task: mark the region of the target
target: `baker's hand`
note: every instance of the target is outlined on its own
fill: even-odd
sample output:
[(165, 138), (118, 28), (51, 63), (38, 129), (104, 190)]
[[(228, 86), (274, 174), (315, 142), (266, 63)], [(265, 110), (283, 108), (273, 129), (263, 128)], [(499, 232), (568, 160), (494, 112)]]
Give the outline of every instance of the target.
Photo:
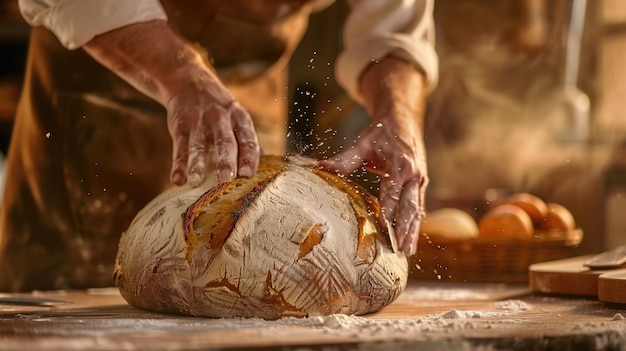
[[(424, 146), (417, 136), (422, 134), (411, 130), (408, 126), (397, 125), (391, 119), (388, 123), (382, 122), (370, 125), (362, 132), (348, 150), (330, 159), (320, 161), (321, 168), (343, 174), (348, 174), (363, 166), (381, 175), (380, 188), (380, 202), (384, 217), (389, 223), (393, 223), (399, 248), (407, 255), (413, 255), (416, 251), (420, 224), (424, 216), (425, 190), (428, 182)], [(397, 111), (388, 113), (408, 113)]]
[(206, 178), (206, 174), (215, 170), (218, 181), (232, 180), (237, 176), (252, 176), (257, 170), (260, 154), (259, 142), (250, 115), (219, 83), (206, 80), (200, 84), (190, 83), (187, 88), (173, 96), (167, 104), (168, 116), (168, 127), (173, 143), (173, 159), (171, 173), (171, 181), (178, 186), (187, 183), (193, 186), (199, 186)]
[(363, 73), (360, 82), (360, 91), (366, 108), (371, 118), (371, 124), (363, 130), (349, 149), (331, 159), (321, 162), (322, 167), (332, 171), (347, 174), (363, 166), (381, 175), (380, 188), (380, 202), (384, 217), (394, 225), (399, 248), (409, 256), (416, 252), (420, 224), (425, 214), (425, 192), (428, 181), (425, 149), (423, 139), (422, 122), (425, 103), (425, 87), (424, 76), (413, 64), (390, 55), (370, 65)]
[(195, 186), (202, 184), (208, 173), (215, 170), (219, 181), (230, 180), (237, 176), (251, 176), (257, 171), (260, 154), (260, 148), (251, 118), (224, 86), (213, 70), (208, 60), (193, 46), (179, 37), (163, 19), (127, 25), (96, 36), (83, 46), (84, 50), (99, 62), (137, 89), (164, 106), (168, 113), (168, 127), (173, 143), (173, 159), (170, 177), (172, 183), (176, 185), (188, 184)]

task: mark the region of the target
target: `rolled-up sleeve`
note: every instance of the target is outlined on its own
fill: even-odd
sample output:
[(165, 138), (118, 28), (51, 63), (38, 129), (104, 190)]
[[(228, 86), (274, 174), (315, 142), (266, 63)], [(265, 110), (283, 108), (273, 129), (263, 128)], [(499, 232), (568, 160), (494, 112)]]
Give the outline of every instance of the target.
[(434, 0), (349, 0), (351, 10), (346, 21), (343, 32), (343, 49), (338, 58), (335, 68), (335, 72), (338, 82), (354, 100), (363, 103), (362, 99), (359, 93), (358, 84), (359, 78), (364, 69), (371, 63), (389, 54), (405, 59), (413, 63), (425, 73), (428, 92), (436, 86), (438, 78), (438, 58), (435, 48), (435, 39), (433, 15)]
[(65, 48), (72, 49), (79, 48), (95, 36), (130, 24), (144, 22), (157, 19), (166, 20), (167, 16), (158, 0), (19, 0), (20, 11), (26, 22), (33, 26), (44, 26), (54, 33)]

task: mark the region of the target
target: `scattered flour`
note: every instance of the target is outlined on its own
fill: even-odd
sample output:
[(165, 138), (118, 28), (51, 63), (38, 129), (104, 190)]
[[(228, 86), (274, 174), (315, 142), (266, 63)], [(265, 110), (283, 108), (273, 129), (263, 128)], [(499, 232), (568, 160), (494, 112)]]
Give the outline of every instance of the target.
[(495, 323), (511, 323), (516, 322), (509, 319), (504, 320), (500, 318), (522, 311), (530, 310), (531, 306), (526, 302), (519, 300), (506, 300), (496, 303), (495, 308), (502, 311), (465, 311), (454, 309), (443, 313), (427, 315), (420, 318), (388, 318), (384, 319), (360, 317), (360, 316), (336, 314), (327, 316), (313, 317), (301, 319), (295, 318), (284, 318), (274, 322), (282, 324), (316, 326), (323, 327), (326, 333), (351, 333), (355, 336), (362, 335), (367, 335), (371, 336), (396, 333), (402, 333), (411, 334), (427, 332), (440, 333), (445, 333), (455, 330), (469, 330), (481, 327), (490, 328)]
[(448, 332), (453, 330), (470, 329), (476, 328), (471, 322), (455, 320), (449, 317), (443, 317), (447, 314), (428, 316), (423, 318), (413, 319), (409, 318), (387, 319), (372, 319), (363, 317), (342, 315), (337, 314), (323, 317), (324, 322), (322, 326), (325, 328), (326, 333), (340, 333), (344, 335), (348, 331), (355, 337), (362, 335), (374, 336), (379, 335), (402, 334), (413, 334), (423, 332)]
[[(86, 310), (79, 314), (75, 311), (55, 310), (30, 314), (16, 315), (21, 323), (29, 323), (42, 332), (53, 332), (57, 334), (69, 333), (73, 335), (100, 335), (105, 331), (109, 334), (118, 332), (124, 333), (139, 326), (144, 332), (170, 332), (174, 330), (184, 330), (188, 332), (194, 330), (251, 329), (259, 329), (259, 333), (293, 332), (292, 328), (280, 329), (276, 327), (310, 328), (327, 335), (359, 338), (366, 337), (386, 337), (401, 338), (424, 334), (445, 334), (457, 331), (468, 331), (493, 328), (494, 324), (518, 323), (520, 321), (503, 318), (531, 308), (521, 300), (507, 300), (494, 303), (489, 311), (479, 311), (454, 309), (441, 313), (409, 318), (378, 318), (374, 315), (365, 317), (351, 315), (337, 314), (304, 318), (287, 317), (272, 321), (255, 318), (241, 318), (219, 319), (179, 317), (156, 315), (148, 319), (143, 312), (135, 314), (124, 309), (117, 313), (113, 310), (111, 318), (93, 318), (93, 311)], [(613, 319), (625, 317), (616, 315)], [(80, 324), (79, 330), (73, 327)], [(117, 318), (122, 314), (125, 318)], [(72, 317), (68, 318), (70, 312)]]
[(507, 300), (499, 303), (499, 307), (503, 310), (516, 311), (525, 311), (530, 309), (530, 305), (523, 301), (519, 300)]
[[(507, 312), (463, 311), (455, 309), (439, 314), (428, 315), (420, 318), (389, 318), (383, 319), (369, 318), (351, 315), (333, 314), (333, 315), (300, 319), (296, 318), (284, 318), (270, 323), (297, 325), (318, 326), (324, 328), (325, 333), (335, 333), (348, 334), (356, 337), (364, 335), (372, 336), (381, 335), (400, 334), (413, 335), (426, 332), (437, 333), (447, 333), (452, 331), (476, 329), (480, 326), (478, 320), (492, 318), (502, 317), (512, 313), (513, 308), (502, 308), (510, 310)], [(489, 323), (482, 323), (483, 327), (490, 328)], [(521, 310), (519, 303), (517, 310)]]
[(441, 318), (448, 319), (463, 319), (482, 318), (486, 318), (499, 317), (504, 315), (503, 313), (493, 312), (466, 311), (452, 310), (441, 315), (440, 314)]

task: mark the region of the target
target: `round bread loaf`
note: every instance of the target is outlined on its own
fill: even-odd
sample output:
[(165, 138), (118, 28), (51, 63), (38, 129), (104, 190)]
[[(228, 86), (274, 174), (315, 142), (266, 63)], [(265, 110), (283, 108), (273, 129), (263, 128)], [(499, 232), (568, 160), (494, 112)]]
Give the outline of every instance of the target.
[(300, 317), (340, 313), (360, 315), (376, 311), (392, 302), (405, 289), (409, 266), (405, 255), (395, 249), (393, 238), (386, 227), (380, 225), (380, 209), (377, 199), (358, 186), (340, 177), (318, 170), (316, 163), (309, 160), (267, 157), (262, 157), (258, 172), (253, 177), (218, 183), (209, 180), (200, 188), (178, 187), (165, 191), (139, 212), (120, 240), (114, 275), (115, 282), (124, 298), (132, 305), (149, 310), (212, 317), (254, 317), (273, 319), (289, 316)]

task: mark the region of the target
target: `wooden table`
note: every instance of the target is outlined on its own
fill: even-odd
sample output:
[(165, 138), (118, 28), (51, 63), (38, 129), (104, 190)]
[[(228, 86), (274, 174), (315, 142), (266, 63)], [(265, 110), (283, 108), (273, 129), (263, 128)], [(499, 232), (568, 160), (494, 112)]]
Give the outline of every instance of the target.
[(0, 350), (197, 350), (201, 349), (268, 350), (272, 349), (291, 350), (531, 350), (626, 350), (626, 305), (611, 305), (590, 299), (531, 294), (526, 286), (457, 284), (425, 282), (411, 282), (400, 298), (380, 312), (364, 317), (338, 315), (300, 319), (289, 318), (271, 322), (253, 319), (233, 319), (225, 320), (187, 317), (152, 313), (129, 307), (115, 289), (41, 292), (31, 295), (67, 301), (71, 303), (51, 307), (0, 305)]

